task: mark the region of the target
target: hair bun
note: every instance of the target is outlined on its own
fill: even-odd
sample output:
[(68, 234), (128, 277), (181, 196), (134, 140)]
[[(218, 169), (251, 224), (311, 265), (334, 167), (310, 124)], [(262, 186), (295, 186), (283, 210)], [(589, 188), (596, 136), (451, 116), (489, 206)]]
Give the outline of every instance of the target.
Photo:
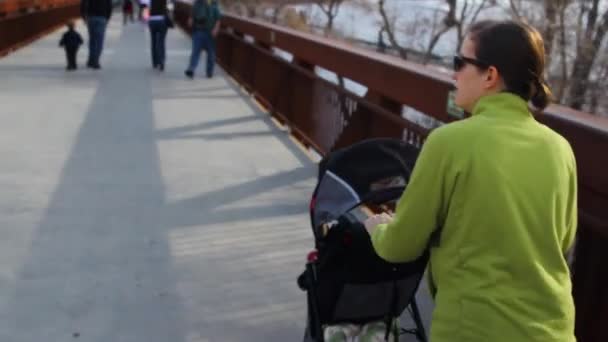
[(539, 78), (534, 78), (534, 93), (531, 99), (532, 104), (538, 109), (542, 110), (546, 108), (549, 104), (552, 98), (552, 94), (550, 89), (548, 85), (547, 85), (545, 81)]

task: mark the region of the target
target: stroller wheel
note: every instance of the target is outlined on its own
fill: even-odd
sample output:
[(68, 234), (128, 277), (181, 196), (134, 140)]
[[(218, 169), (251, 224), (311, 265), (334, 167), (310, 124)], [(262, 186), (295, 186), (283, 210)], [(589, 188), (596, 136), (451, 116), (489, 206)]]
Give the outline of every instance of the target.
[(315, 342), (310, 334), (309, 328), (307, 327), (306, 327), (304, 336), (303, 341), (304, 342)]

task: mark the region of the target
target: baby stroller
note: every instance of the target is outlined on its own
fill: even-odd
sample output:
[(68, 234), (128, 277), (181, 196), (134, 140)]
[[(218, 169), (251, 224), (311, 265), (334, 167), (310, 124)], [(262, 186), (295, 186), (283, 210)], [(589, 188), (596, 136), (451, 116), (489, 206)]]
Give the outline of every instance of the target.
[(416, 292), (428, 260), (428, 251), (412, 263), (392, 264), (383, 260), (376, 254), (363, 224), (367, 216), (365, 208), (381, 209), (395, 204), (404, 190), (419, 152), (417, 148), (400, 140), (382, 138), (367, 140), (329, 154), (319, 163), (318, 182), (310, 202), (310, 213), (312, 228), (315, 239), (315, 250), (309, 253), (305, 271), (298, 278), (298, 286), (307, 293), (308, 314), (304, 342), (324, 342), (323, 329), (328, 326), (346, 323), (363, 325), (370, 322), (384, 321), (386, 328), (384, 339), (388, 339), (390, 329), (394, 327), (393, 323), (408, 306), (416, 328), (409, 330), (403, 329), (399, 332), (414, 334), (419, 341), (427, 341), (415, 298)]

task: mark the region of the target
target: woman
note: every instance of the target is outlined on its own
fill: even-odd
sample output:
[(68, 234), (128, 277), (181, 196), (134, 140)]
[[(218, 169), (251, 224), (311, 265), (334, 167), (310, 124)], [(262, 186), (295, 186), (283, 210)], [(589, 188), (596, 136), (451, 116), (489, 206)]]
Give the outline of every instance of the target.
[(394, 217), (387, 214), (373, 216), (366, 223), (376, 252), (391, 263), (415, 260), (429, 245), (431, 249), (430, 280), (436, 304), (432, 322), (431, 342), (574, 341), (574, 311), (569, 270), (565, 256), (574, 241), (577, 218), (577, 191), (575, 159), (570, 146), (564, 138), (536, 121), (528, 108), (528, 101), (541, 110), (549, 104), (550, 91), (542, 77), (545, 65), (543, 39), (534, 28), (520, 23), (485, 21), (473, 25), (454, 61), (456, 92), (455, 103), (473, 115), (469, 118), (446, 125), (432, 132), (424, 145), (407, 188), (396, 209)]
[(146, 6), (144, 11), (149, 12), (144, 14), (144, 16), (148, 21), (151, 38), (151, 48), (152, 64), (153, 68), (164, 71), (165, 61), (165, 41), (168, 28), (167, 23), (167, 16), (168, 12), (167, 5), (167, 0), (145, 0), (141, 2)]

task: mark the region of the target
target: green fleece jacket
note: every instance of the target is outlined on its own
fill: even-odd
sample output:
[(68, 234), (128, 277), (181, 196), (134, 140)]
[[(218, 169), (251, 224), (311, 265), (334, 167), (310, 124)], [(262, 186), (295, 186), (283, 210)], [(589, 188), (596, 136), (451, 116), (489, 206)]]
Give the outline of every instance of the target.
[(565, 255), (573, 243), (577, 222), (577, 180), (574, 156), (568, 141), (534, 119), (524, 100), (512, 94), (501, 93), (480, 98), (470, 118), (446, 125), (433, 131), (425, 142), (409, 183), (397, 206), (392, 223), (379, 225), (372, 235), (373, 246), (381, 257), (392, 262), (405, 262), (417, 258), (429, 244), (433, 232), (440, 231), (439, 240), (431, 245), (430, 271), (436, 304), (431, 327), (431, 342), (574, 342), (574, 306), (571, 294), (571, 279)]

